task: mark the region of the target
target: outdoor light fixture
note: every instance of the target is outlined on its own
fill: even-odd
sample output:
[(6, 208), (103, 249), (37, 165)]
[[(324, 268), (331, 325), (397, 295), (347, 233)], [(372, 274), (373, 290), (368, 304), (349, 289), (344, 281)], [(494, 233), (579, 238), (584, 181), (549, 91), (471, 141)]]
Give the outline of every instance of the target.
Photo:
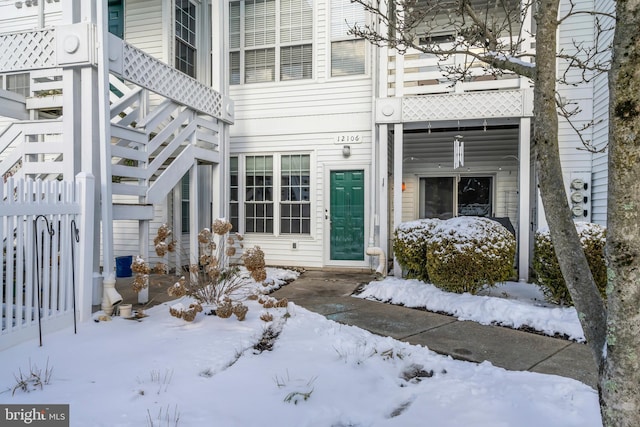
[(351, 154), (351, 150), (349, 145), (344, 145), (342, 151), (343, 157), (348, 158)]
[(402, 187), (401, 185), (402, 192), (406, 191), (406, 183), (404, 182), (402, 182)]
[(453, 154), (454, 170), (464, 166), (464, 142), (462, 141), (463, 135), (456, 135), (454, 139), (454, 156)]

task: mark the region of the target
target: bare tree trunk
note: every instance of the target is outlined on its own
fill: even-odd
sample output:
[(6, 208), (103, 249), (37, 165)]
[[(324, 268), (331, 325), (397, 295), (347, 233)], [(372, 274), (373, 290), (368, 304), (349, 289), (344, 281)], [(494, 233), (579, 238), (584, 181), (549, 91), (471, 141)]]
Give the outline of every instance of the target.
[(558, 143), (558, 113), (556, 109), (556, 32), (559, 0), (541, 0), (537, 16), (536, 55), (536, 76), (534, 84), (534, 142), (540, 192), (551, 236), (562, 273), (574, 303), (587, 340), (597, 365), (601, 364), (606, 328), (605, 307), (591, 273), (572, 219), (563, 180)]
[(606, 357), (599, 385), (604, 426), (640, 426), (640, 197), (640, 3), (636, 0), (618, 0), (616, 6), (617, 19), (614, 39), (613, 60), (609, 83), (610, 96), (608, 210), (607, 254), (608, 264), (608, 325)]

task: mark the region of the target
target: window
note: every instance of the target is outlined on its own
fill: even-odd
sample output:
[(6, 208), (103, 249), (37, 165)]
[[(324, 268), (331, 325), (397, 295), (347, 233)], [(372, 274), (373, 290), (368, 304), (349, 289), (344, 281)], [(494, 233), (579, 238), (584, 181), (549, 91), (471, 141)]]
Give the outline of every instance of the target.
[(348, 34), (348, 29), (357, 23), (360, 24), (365, 24), (365, 12), (363, 7), (358, 3), (352, 2), (349, 0), (331, 0), (331, 76), (335, 77), (365, 74), (365, 41), (362, 39), (356, 39)]
[(239, 178), (238, 161), (238, 157), (231, 157), (230, 160), (230, 216), (229, 220), (233, 227), (233, 230), (238, 231), (240, 230), (239, 225)]
[(461, 177), (458, 184), (458, 215), (463, 216), (479, 216), (486, 217), (493, 216), (492, 197), (492, 177)]
[(312, 78), (313, 38), (313, 10), (311, 0), (243, 0), (231, 2), (229, 6), (230, 84), (270, 82)]
[(310, 155), (281, 155), (281, 192), (280, 215), (280, 232), (284, 234), (310, 234), (310, 215), (311, 211), (310, 198)]
[(182, 233), (190, 233), (190, 179), (189, 173), (186, 173), (181, 180), (181, 229)]
[(175, 68), (192, 77), (195, 77), (196, 73), (196, 5), (189, 0), (175, 0)]
[(274, 212), (273, 199), (273, 156), (247, 156), (246, 161), (245, 184), (245, 232), (273, 233)]
[(309, 154), (277, 154), (270, 155), (241, 155), (230, 157), (230, 180), (229, 184), (230, 196), (230, 221), (236, 230), (243, 233), (268, 233), (276, 235), (310, 235), (312, 226), (311, 221), (312, 204), (311, 199), (311, 163)]
[(462, 176), (456, 177), (450, 176), (448, 177), (428, 177), (420, 179), (420, 217), (446, 219), (456, 216), (478, 216), (489, 217), (494, 216), (493, 195), (493, 177)]
[(25, 97), (30, 97), (30, 84), (29, 80), (30, 76), (29, 73), (22, 73), (20, 74), (11, 74), (6, 76), (6, 90), (17, 93)]

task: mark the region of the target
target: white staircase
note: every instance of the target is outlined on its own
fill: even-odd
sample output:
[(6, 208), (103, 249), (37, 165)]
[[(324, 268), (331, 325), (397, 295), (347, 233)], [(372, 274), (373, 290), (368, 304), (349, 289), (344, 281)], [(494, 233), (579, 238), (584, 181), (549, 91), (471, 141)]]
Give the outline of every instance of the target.
[[(167, 98), (163, 99), (143, 88), (129, 86), (114, 76), (110, 76), (111, 158), (110, 176), (114, 219), (149, 220), (153, 218), (153, 204), (161, 202), (196, 162), (218, 162), (218, 121)], [(25, 112), (13, 116), (39, 118), (35, 120), (16, 120), (0, 133), (0, 173), (6, 182), (7, 177), (42, 179), (72, 179), (73, 166), (68, 159), (73, 159), (73, 145), (65, 143), (64, 132), (62, 73), (59, 69), (31, 72), (31, 97), (22, 100), (19, 95), (15, 95), (17, 105), (21, 105)], [(13, 106), (11, 111), (21, 111)], [(157, 105), (149, 109), (150, 104)]]

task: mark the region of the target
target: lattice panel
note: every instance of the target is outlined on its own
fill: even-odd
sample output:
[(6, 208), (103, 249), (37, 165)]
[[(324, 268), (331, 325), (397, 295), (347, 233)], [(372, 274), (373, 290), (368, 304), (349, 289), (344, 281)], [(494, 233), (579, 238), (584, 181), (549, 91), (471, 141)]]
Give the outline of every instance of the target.
[(523, 104), (523, 92), (519, 90), (511, 90), (507, 91), (499, 91), (469, 92), (457, 94), (442, 94), (403, 98), (403, 121), (407, 122), (429, 120), (455, 120), (497, 117), (522, 117), (525, 110)]
[(55, 61), (56, 43), (54, 30), (43, 30), (28, 32), (5, 34), (0, 35), (0, 72), (29, 70), (52, 67), (56, 66)]
[(190, 107), (217, 118), (222, 118), (222, 98), (221, 94), (138, 49), (124, 42), (123, 59), (123, 78), (152, 91)]

